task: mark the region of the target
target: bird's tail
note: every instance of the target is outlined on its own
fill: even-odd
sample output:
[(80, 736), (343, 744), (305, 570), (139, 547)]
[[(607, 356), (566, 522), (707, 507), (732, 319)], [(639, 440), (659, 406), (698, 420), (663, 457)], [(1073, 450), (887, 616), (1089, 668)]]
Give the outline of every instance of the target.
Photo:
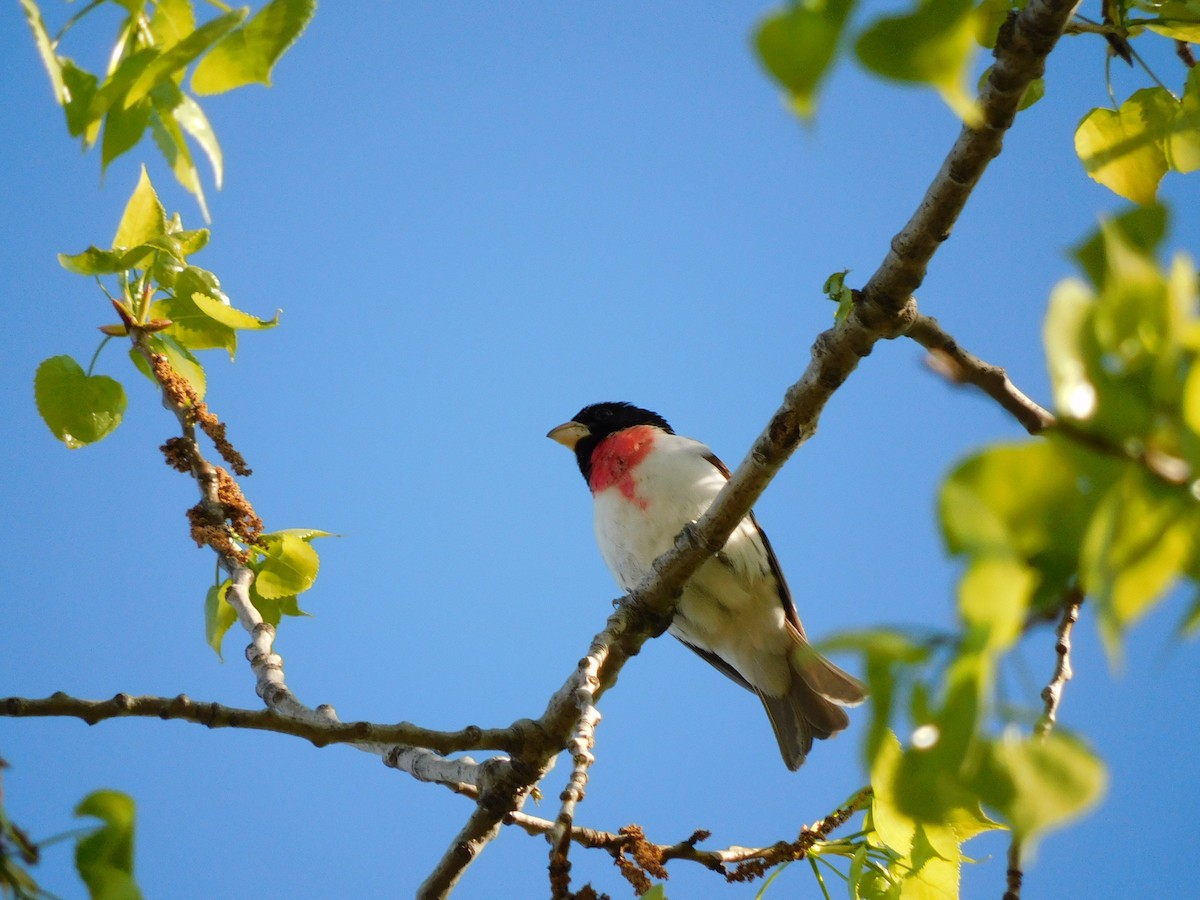
[(859, 705), (867, 698), (867, 691), (864, 685), (815, 651), (807, 642), (803, 641), (792, 654), (793, 677), (790, 692), (781, 696), (770, 696), (757, 692), (765, 707), (786, 765), (793, 771), (800, 767), (811, 748), (814, 739), (825, 739), (848, 727), (849, 719), (842, 707)]

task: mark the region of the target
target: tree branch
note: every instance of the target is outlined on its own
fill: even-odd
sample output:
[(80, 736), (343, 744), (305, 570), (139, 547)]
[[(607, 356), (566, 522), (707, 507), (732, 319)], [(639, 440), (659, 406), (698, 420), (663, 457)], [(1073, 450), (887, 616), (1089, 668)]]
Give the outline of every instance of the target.
[[(1057, 629), (1055, 647), (1056, 661), (1052, 677), (1041, 694), (1044, 706), (1043, 713), (1034, 727), (1034, 738), (1044, 741), (1049, 735), (1057, 722), (1058, 711), (1066, 683), (1074, 676), (1070, 658), (1072, 630), (1078, 619), (1081, 606), (1084, 600), (1083, 591), (1077, 586), (1073, 586), (1068, 593)], [(1015, 831), (1008, 852), (1007, 887), (1002, 900), (1019, 900), (1023, 879), (1021, 842)]]
[(930, 351), (930, 366), (955, 384), (969, 384), (983, 391), (1013, 416), (1032, 435), (1039, 434), (1055, 422), (1055, 417), (1018, 389), (1011, 381), (1003, 368), (985, 362), (962, 348), (952, 336), (944, 331), (936, 319), (920, 314), (906, 335)]

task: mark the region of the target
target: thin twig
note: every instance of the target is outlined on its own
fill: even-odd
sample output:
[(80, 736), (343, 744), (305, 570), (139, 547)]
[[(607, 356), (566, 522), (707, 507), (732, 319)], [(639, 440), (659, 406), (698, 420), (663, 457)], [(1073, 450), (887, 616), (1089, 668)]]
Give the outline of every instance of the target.
[[(1052, 677), (1042, 692), (1043, 712), (1033, 730), (1034, 738), (1040, 741), (1046, 740), (1056, 724), (1063, 691), (1067, 682), (1074, 676), (1070, 657), (1072, 631), (1078, 619), (1084, 596), (1078, 585), (1069, 590), (1056, 631), (1055, 653), (1056, 661)], [(1008, 851), (1008, 864), (1004, 900), (1020, 900), (1023, 877), (1021, 840), (1014, 831)]]
[(929, 316), (919, 315), (906, 335), (930, 351), (930, 366), (955, 384), (969, 384), (983, 391), (1017, 419), (1029, 434), (1039, 434), (1056, 421), (1054, 416), (1018, 389), (1012, 382), (1003, 368), (987, 363), (960, 347), (956, 340), (941, 328), (937, 320)]

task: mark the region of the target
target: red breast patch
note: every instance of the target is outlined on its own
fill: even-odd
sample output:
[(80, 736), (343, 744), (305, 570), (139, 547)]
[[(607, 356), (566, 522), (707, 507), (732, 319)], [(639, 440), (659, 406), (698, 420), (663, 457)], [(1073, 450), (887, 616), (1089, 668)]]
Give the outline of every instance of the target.
[(625, 498), (645, 509), (649, 502), (643, 497), (637, 496), (634, 470), (652, 449), (657, 430), (651, 426), (635, 426), (610, 436), (597, 445), (592, 454), (589, 487), (594, 495), (615, 486)]

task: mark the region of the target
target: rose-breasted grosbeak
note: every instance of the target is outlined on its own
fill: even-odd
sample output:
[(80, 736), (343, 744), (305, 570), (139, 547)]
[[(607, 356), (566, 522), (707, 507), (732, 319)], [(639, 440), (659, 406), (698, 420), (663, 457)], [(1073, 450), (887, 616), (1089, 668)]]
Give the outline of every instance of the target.
[[(865, 686), (811, 649), (772, 547), (751, 512), (734, 530), (722, 551), (702, 564), (684, 587), (669, 632), (734, 681), (757, 694), (766, 710), (787, 767), (795, 771), (803, 762), (815, 738), (828, 738), (849, 725), (843, 706), (856, 706), (866, 698)], [(573, 450), (594, 500), (594, 523), (601, 555), (622, 589), (631, 591), (650, 570), (655, 559), (673, 546), (677, 533), (704, 513), (729, 478), (729, 471), (705, 444), (676, 434), (660, 415), (627, 403), (608, 402), (587, 406), (567, 422), (551, 430), (547, 436)]]

